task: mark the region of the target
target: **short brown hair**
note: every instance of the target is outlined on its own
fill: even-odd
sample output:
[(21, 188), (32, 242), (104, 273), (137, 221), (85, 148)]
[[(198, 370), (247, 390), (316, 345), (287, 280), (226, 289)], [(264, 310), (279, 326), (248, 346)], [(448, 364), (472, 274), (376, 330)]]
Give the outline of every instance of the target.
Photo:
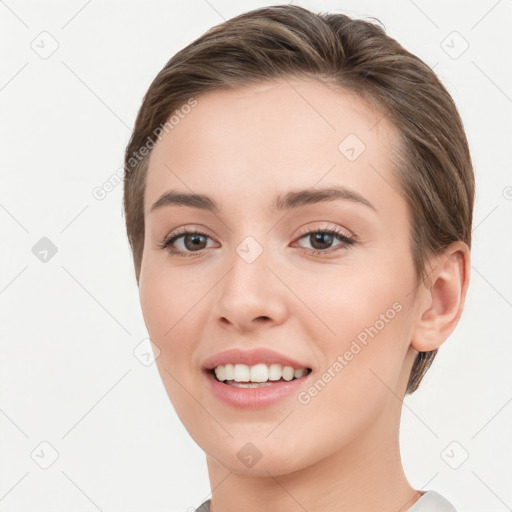
[[(314, 78), (358, 95), (389, 119), (400, 135), (398, 152), (394, 155), (402, 194), (407, 202), (411, 221), (411, 249), (418, 280), (426, 278), (426, 257), (442, 250), (452, 242), (461, 240), (471, 247), (471, 231), (474, 194), (474, 174), (468, 144), (460, 116), (452, 98), (430, 67), (386, 34), (384, 29), (372, 22), (332, 13), (314, 13), (302, 7), (291, 5), (281, 5), (257, 9), (240, 15), (212, 28), (172, 57), (154, 79), (143, 99), (125, 155), (124, 206), (127, 232), (134, 260), (136, 278), (139, 282), (144, 243), (144, 190), (150, 152), (166, 123), (177, 110), (196, 96), (209, 91), (246, 85), (285, 77)], [(412, 369), (406, 393), (413, 393), (437, 354), (437, 350), (418, 353)]]

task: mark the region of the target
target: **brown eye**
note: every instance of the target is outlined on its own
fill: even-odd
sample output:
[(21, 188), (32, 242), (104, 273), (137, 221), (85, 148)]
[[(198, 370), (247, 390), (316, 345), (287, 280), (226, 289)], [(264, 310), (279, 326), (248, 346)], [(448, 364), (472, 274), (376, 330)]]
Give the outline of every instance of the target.
[(208, 235), (197, 230), (191, 231), (184, 230), (179, 233), (169, 236), (162, 242), (158, 244), (159, 248), (167, 250), (172, 255), (181, 256), (185, 257), (199, 255), (202, 250), (207, 248), (208, 239), (212, 239)]
[(184, 245), (186, 249), (191, 251), (204, 249), (206, 246), (206, 237), (201, 234), (186, 234), (181, 236), (183, 237)]
[[(326, 228), (314, 230), (307, 229), (300, 238), (299, 240), (305, 239), (309, 241), (312, 249), (304, 248), (314, 255), (327, 255), (336, 252), (341, 249), (346, 249), (357, 242), (355, 239), (348, 236), (343, 232), (336, 228)], [(340, 243), (333, 245), (337, 241)]]
[(312, 243), (313, 248), (319, 250), (323, 250), (327, 249), (331, 246), (334, 241), (334, 236), (328, 233), (323, 232), (320, 232), (309, 235)]

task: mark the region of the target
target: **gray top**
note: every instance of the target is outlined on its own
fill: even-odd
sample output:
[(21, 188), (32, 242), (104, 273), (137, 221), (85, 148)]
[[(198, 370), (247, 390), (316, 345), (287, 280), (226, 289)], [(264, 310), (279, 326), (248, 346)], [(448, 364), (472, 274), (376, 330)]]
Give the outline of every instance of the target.
[[(405, 512), (456, 512), (456, 510), (451, 503), (438, 493), (432, 490), (429, 490), (424, 493), (414, 505)], [(195, 512), (210, 512), (210, 498), (208, 500), (202, 503), (199, 508), (196, 509)]]

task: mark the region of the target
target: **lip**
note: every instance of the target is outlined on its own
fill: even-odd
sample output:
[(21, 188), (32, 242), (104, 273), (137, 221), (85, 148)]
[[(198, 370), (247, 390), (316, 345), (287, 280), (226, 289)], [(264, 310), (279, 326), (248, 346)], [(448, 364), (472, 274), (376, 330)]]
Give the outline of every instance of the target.
[(282, 354), (272, 350), (264, 348), (259, 348), (250, 350), (232, 349), (221, 352), (205, 360), (202, 365), (203, 370), (211, 370), (217, 366), (229, 364), (244, 364), (250, 366), (260, 363), (264, 363), (269, 365), (273, 363), (281, 364), (283, 366), (292, 366), (294, 369), (309, 368), (313, 369), (307, 364), (302, 363)]
[(241, 409), (260, 409), (278, 403), (291, 396), (297, 396), (300, 390), (305, 388), (310, 385), (312, 372), (300, 378), (289, 381), (278, 381), (269, 385), (256, 388), (246, 388), (234, 387), (217, 380), (212, 370), (204, 369), (202, 372), (207, 382), (207, 386), (215, 397), (224, 403), (230, 406)]

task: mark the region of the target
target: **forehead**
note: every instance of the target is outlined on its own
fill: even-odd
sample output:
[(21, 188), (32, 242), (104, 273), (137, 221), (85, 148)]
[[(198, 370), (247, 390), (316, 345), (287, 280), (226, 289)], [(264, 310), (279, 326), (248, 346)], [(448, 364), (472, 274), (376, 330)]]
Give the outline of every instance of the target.
[(249, 203), (267, 198), (269, 205), (276, 193), (292, 189), (341, 184), (353, 189), (364, 189), (372, 195), (378, 195), (387, 180), (390, 195), (396, 195), (396, 187), (391, 186), (394, 181), (391, 149), (397, 138), (396, 131), (380, 110), (372, 108), (356, 94), (330, 87), (313, 80), (287, 79), (232, 89), (211, 91), (196, 97), (197, 104), (178, 120), (155, 146), (150, 157), (145, 194), (145, 216), (161, 194), (168, 189), (202, 193), (219, 197), (221, 203), (232, 201)]

